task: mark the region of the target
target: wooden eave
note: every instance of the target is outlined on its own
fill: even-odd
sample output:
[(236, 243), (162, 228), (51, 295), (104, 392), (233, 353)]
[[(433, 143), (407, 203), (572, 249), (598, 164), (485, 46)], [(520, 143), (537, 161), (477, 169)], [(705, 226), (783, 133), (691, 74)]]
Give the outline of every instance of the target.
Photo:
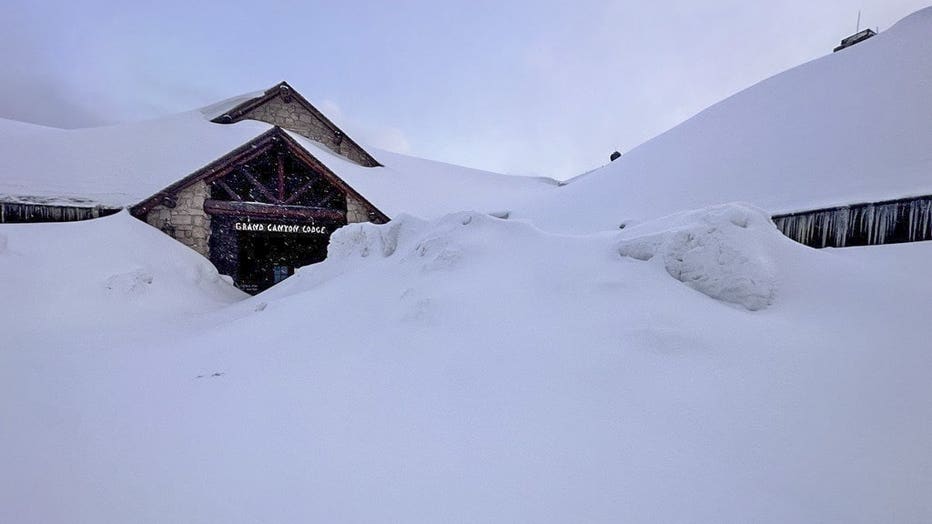
[(226, 155), (189, 175), (130, 208), (131, 215), (142, 218), (153, 208), (172, 198), (180, 191), (199, 181), (209, 183), (228, 174), (239, 166), (268, 151), (271, 146), (278, 143), (284, 144), (290, 153), (315, 170), (345, 193), (363, 204), (369, 214), (374, 217), (377, 223), (384, 223), (390, 220), (383, 212), (344, 181), (335, 173), (299, 144), (280, 127), (276, 126), (236, 149)]
[(291, 86), (287, 82), (283, 81), (266, 90), (262, 96), (245, 101), (212, 120), (212, 122), (221, 124), (238, 122), (244, 118), (247, 113), (280, 95), (282, 87), (286, 87), (290, 92), (292, 97), (296, 101), (318, 119), (333, 132), (340, 135), (342, 139), (353, 145), (367, 157), (375, 167), (383, 166), (372, 155), (357, 143)]

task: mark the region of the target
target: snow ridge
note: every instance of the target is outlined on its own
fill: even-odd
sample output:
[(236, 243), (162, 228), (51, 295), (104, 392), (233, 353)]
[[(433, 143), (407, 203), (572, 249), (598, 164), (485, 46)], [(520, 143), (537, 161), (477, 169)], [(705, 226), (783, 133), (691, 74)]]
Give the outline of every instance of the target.
[(773, 253), (776, 243), (782, 242), (775, 227), (765, 212), (747, 205), (731, 204), (679, 215), (676, 219), (683, 223), (660, 232), (622, 240), (617, 248), (620, 255), (644, 261), (658, 259), (669, 275), (690, 287), (718, 300), (740, 305), (751, 311), (763, 309), (772, 303), (776, 294), (776, 272)]
[(556, 271), (563, 271), (565, 275), (549, 275), (551, 281), (566, 278), (580, 267), (597, 264), (611, 252), (625, 260), (653, 261), (677, 281), (716, 300), (741, 306), (750, 311), (762, 310), (774, 302), (777, 287), (776, 252), (788, 242), (777, 230), (764, 211), (743, 204), (730, 204), (675, 215), (629, 228), (620, 233), (574, 236), (547, 233), (523, 221), (506, 220), (475, 212), (454, 213), (430, 222), (405, 214), (384, 225), (364, 223), (350, 225), (336, 231), (331, 238), (327, 259), (320, 264), (300, 269), (296, 278), (269, 292), (274, 294), (305, 291), (340, 275), (380, 263), (395, 263), (416, 279), (438, 272), (456, 273), (451, 278), (466, 278), (462, 272), (482, 265), (481, 259), (507, 260), (519, 258), (521, 264), (531, 266), (534, 253), (543, 253), (555, 260), (566, 259), (566, 263), (556, 264)]

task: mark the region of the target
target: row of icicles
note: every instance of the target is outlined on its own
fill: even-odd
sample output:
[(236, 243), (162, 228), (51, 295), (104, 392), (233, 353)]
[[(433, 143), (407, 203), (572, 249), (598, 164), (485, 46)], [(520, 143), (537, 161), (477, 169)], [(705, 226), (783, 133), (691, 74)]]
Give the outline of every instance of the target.
[(932, 197), (924, 197), (906, 201), (899, 201), (843, 207), (774, 217), (775, 224), (782, 233), (796, 241), (814, 247), (843, 247), (851, 244), (853, 239), (859, 239), (854, 244), (861, 245), (871, 245), (898, 242), (929, 240), (932, 236)]

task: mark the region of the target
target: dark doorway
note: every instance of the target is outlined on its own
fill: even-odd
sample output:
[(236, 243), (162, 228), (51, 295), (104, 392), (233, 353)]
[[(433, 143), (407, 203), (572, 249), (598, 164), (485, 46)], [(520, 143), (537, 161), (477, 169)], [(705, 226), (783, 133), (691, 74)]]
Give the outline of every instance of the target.
[(319, 262), (325, 259), (329, 235), (295, 235), (257, 232), (237, 231), (239, 238), (239, 266), (236, 280), (240, 288), (251, 293), (256, 293), (273, 285), (293, 274), (296, 268)]
[(293, 274), (297, 268), (325, 260), (330, 235), (342, 223), (312, 224), (302, 221), (281, 219), (273, 221), (258, 219), (213, 216), (211, 225), (210, 258), (221, 273), (232, 277), (237, 287), (251, 294), (259, 293)]

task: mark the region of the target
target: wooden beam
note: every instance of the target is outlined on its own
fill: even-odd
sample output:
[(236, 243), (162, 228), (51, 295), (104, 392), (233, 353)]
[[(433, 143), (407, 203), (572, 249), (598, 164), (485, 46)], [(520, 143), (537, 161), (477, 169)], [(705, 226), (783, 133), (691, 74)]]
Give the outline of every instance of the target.
[(216, 180), (213, 184), (217, 184), (220, 187), (233, 199), (237, 201), (242, 201), (243, 199), (227, 184), (222, 180)]
[(284, 159), (283, 155), (280, 151), (277, 155), (277, 171), (278, 193), (278, 201), (282, 203), (285, 199), (284, 192), (285, 192), (284, 165)]
[(270, 203), (280, 204), (281, 200), (279, 199), (271, 192), (251, 173), (249, 169), (241, 165), (240, 170), (246, 177), (265, 197), (269, 199)]
[(345, 213), (338, 210), (312, 207), (273, 205), (258, 203), (226, 201), (209, 199), (204, 202), (204, 211), (212, 215), (237, 216), (269, 219), (280, 218), (332, 221), (345, 223), (346, 219)]
[(325, 205), (331, 202), (336, 198), (336, 194), (332, 193), (326, 193), (311, 204), (311, 207), (325, 207)]
[(314, 184), (318, 181), (320, 177), (316, 173), (312, 173), (310, 181), (306, 183), (286, 199), (284, 200), (283, 204), (291, 204), (306, 193), (311, 190)]

